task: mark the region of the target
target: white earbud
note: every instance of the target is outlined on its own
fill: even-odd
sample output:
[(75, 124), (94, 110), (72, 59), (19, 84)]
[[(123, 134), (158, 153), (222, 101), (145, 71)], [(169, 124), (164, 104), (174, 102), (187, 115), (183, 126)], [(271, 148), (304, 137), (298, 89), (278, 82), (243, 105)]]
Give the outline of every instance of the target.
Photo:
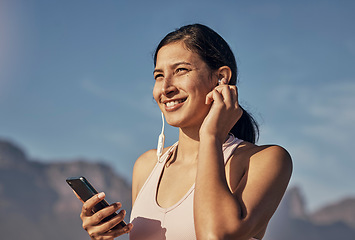
[(221, 84), (227, 84), (225, 78), (220, 78), (222, 79), (218, 79), (218, 81), (217, 86)]
[(160, 134), (158, 140), (157, 151), (157, 155), (159, 162), (160, 160), (160, 158), (162, 154), (164, 147), (165, 138), (164, 133), (164, 117), (163, 113), (161, 113), (162, 119), (162, 130)]

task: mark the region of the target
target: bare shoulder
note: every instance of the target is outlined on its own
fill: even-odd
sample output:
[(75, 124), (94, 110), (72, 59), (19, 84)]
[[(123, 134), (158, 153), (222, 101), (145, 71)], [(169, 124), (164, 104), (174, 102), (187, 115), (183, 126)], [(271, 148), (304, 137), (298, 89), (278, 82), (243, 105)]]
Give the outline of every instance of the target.
[[(259, 146), (248, 142), (243, 142), (235, 150), (231, 159), (226, 166), (226, 176), (229, 181), (230, 189), (236, 189), (239, 185), (243, 178), (250, 183), (255, 182), (257, 185), (260, 180), (265, 182), (268, 179), (270, 183), (275, 182), (287, 184), (291, 176), (293, 167), (291, 157), (287, 150), (280, 146), (276, 145), (263, 145)], [(280, 189), (284, 187), (283, 185)]]
[(157, 161), (156, 152), (155, 148), (142, 154), (136, 161), (134, 165), (132, 179), (132, 199), (134, 203), (134, 201), (144, 183), (149, 176)]
[(143, 176), (145, 172), (149, 172), (149, 174), (155, 165), (157, 160), (156, 154), (156, 150), (155, 149), (151, 149), (141, 155), (136, 161), (134, 165), (133, 174), (133, 175), (137, 175), (139, 176), (143, 174)]
[(292, 164), (292, 159), (290, 155), (286, 149), (278, 145), (263, 145), (261, 146), (255, 146), (255, 152), (251, 157), (251, 166), (258, 165), (261, 167), (270, 167), (271, 166), (273, 170), (279, 174), (285, 175), (283, 176), (285, 177), (290, 177), (290, 176), (292, 172), (293, 165)]
[(270, 165), (277, 168), (281, 168), (284, 170), (288, 170), (292, 171), (292, 160), (290, 155), (286, 149), (278, 145), (260, 145), (260, 146), (247, 142), (243, 142), (237, 149), (234, 153), (234, 158), (240, 158), (247, 162), (248, 165), (252, 166), (256, 164), (260, 166), (265, 165)]
[[(132, 199), (134, 204), (135, 199), (137, 196), (140, 190), (148, 178), (156, 164), (157, 164), (157, 150), (155, 149), (151, 149), (141, 155), (136, 161), (134, 165), (132, 179)], [(165, 148), (163, 152), (167, 151), (168, 148)]]

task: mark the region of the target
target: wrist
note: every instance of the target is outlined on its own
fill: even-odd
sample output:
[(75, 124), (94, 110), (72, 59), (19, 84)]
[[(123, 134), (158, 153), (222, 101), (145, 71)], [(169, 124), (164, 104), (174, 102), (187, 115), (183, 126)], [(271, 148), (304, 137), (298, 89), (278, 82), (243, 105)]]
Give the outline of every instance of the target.
[(223, 142), (218, 136), (210, 134), (201, 134), (200, 137), (200, 147), (201, 145), (218, 146), (222, 146)]
[(228, 132), (227, 134), (223, 134), (215, 132), (211, 133), (212, 132), (200, 132), (200, 143), (203, 140), (214, 141), (218, 141), (218, 143), (223, 144), (228, 138)]

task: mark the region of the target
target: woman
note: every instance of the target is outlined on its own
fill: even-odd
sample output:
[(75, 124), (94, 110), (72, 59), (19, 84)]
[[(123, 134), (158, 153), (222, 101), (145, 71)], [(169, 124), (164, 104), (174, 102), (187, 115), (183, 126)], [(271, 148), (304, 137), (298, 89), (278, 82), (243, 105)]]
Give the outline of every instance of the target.
[(165, 117), (168, 124), (179, 128), (179, 141), (171, 147), (165, 148), (162, 156), (157, 157), (157, 150), (151, 150), (145, 153), (136, 161), (133, 172), (132, 191), (133, 205), (130, 224), (123, 228), (116, 226), (123, 218), (125, 213), (123, 209), (115, 218), (105, 223), (99, 223), (102, 219), (120, 208), (119, 202), (93, 215), (90, 209), (105, 197), (102, 193), (84, 203), (82, 213), (83, 226), (93, 239), (112, 239), (122, 234), (130, 232), (130, 239), (188, 239), (262, 239), (269, 221), (276, 209), (287, 187), (292, 171), (292, 161), (286, 150), (278, 146), (260, 146), (254, 145), (258, 130), (255, 120), (238, 104), (238, 94), (236, 86), (237, 70), (234, 55), (225, 40), (211, 29), (203, 25), (196, 24), (186, 26), (168, 34), (157, 47), (154, 58), (155, 68), (154, 72), (155, 84), (153, 91), (153, 96)]

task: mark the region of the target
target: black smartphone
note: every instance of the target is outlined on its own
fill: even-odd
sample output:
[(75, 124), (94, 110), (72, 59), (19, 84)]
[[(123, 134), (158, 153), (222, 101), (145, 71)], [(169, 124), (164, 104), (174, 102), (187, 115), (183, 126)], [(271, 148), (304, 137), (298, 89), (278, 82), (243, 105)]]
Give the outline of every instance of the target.
[[(84, 202), (86, 201), (98, 193), (96, 189), (92, 186), (86, 178), (82, 176), (78, 177), (71, 177), (67, 179), (66, 180), (66, 181), (69, 185), (80, 197)], [(93, 212), (96, 212), (108, 206), (109, 206), (108, 202), (104, 199), (93, 207)], [(118, 214), (116, 212), (102, 220), (102, 222), (106, 222)], [(127, 224), (123, 221), (118, 224), (123, 227)]]

